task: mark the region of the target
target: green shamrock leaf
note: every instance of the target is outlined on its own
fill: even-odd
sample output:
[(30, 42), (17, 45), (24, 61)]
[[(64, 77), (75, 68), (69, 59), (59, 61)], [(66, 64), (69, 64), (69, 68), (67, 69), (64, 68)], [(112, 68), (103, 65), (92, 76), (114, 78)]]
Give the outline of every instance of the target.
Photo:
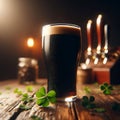
[(105, 83), (101, 85), (100, 88), (103, 92), (105, 95), (110, 95), (111, 94), (113, 89), (112, 85), (107, 84), (109, 83)]
[(45, 102), (46, 98), (38, 98), (36, 102), (38, 105), (41, 105)]
[(82, 106), (88, 109), (92, 109), (96, 107), (95, 102), (94, 104), (95, 99), (94, 96), (89, 96), (91, 97), (85, 96), (83, 96), (81, 102), (82, 102)]
[(39, 97), (37, 98), (42, 97), (46, 95), (46, 91), (44, 87), (41, 87), (36, 93), (36, 97)]
[(48, 92), (47, 95), (49, 97), (55, 97), (56, 96), (56, 92), (53, 90), (52, 90)]
[(41, 106), (46, 107), (50, 104), (48, 103), (55, 103), (56, 101), (56, 92), (53, 90), (51, 90), (47, 93), (44, 87), (41, 87), (36, 93), (36, 103)]

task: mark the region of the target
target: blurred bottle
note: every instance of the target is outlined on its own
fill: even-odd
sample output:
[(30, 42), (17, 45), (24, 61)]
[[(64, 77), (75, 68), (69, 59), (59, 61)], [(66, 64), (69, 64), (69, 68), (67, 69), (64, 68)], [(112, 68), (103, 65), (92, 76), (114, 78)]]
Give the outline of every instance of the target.
[(21, 84), (35, 84), (36, 82), (37, 77), (38, 79), (38, 61), (37, 60), (32, 58), (20, 57), (18, 60), (18, 79)]

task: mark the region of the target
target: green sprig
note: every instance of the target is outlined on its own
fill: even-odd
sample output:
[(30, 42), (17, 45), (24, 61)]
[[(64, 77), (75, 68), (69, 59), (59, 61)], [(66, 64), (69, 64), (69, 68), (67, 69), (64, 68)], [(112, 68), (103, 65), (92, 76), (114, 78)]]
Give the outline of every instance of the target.
[(22, 110), (28, 110), (32, 108), (24, 104), (22, 104), (18, 107)]
[(33, 101), (33, 98), (26, 93), (25, 92), (22, 96), (22, 99), (21, 100), (27, 103)]
[(16, 93), (18, 95), (22, 95), (24, 93), (22, 91), (17, 88), (15, 90), (14, 88), (14, 93)]
[(102, 107), (98, 108), (99, 107), (95, 108), (94, 107), (94, 112), (96, 112), (101, 113), (106, 112), (105, 108), (100, 108)]
[(90, 94), (91, 93), (91, 89), (88, 87), (84, 87), (84, 90), (86, 94)]
[(33, 92), (33, 86), (28, 86), (26, 87), (27, 91), (28, 92)]

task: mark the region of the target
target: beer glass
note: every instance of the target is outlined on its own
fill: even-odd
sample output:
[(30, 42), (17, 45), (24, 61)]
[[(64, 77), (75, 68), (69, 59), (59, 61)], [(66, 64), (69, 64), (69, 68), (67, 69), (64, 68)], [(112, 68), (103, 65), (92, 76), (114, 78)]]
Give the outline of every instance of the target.
[(51, 24), (43, 26), (42, 31), (42, 50), (45, 63), (47, 72), (48, 82), (48, 91), (51, 90), (55, 90), (57, 94), (56, 96), (59, 98), (76, 95), (76, 77), (77, 67), (78, 57), (78, 53), (80, 53), (81, 44), (80, 35), (81, 28), (77, 25), (65, 23), (56, 23), (52, 24)]

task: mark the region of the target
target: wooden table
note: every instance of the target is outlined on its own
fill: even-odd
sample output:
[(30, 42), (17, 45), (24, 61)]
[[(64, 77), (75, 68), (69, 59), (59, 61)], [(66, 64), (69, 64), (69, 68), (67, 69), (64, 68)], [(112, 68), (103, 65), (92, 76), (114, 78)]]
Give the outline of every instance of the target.
[[(77, 93), (78, 99), (75, 99), (77, 100), (70, 104), (69, 104), (66, 102), (57, 102), (56, 104), (49, 107), (42, 107), (37, 105), (35, 101), (28, 103), (25, 104), (31, 108), (27, 110), (22, 110), (18, 107), (24, 102), (22, 100), (21, 102), (21, 97), (14, 93), (15, 88), (18, 88), (24, 92), (27, 92), (26, 87), (26, 85), (23, 85), (19, 84), (18, 80), (7, 80), (5, 81), (1, 81), (0, 84), (0, 120), (34, 120), (30, 117), (32, 116), (36, 116), (40, 119), (33, 119), (36, 120), (120, 120), (120, 111), (116, 111), (112, 109), (112, 104), (115, 102), (120, 103), (120, 85), (116, 86), (114, 86), (114, 91), (113, 89), (112, 95), (105, 95), (100, 91), (99, 86), (98, 84), (80, 85), (78, 86), (77, 84)], [(81, 104), (81, 99), (84, 95), (87, 96), (93, 95), (95, 98), (95, 103), (100, 107), (105, 108), (106, 112), (96, 112), (92, 109), (88, 109), (84, 108)], [(44, 86), (46, 89), (47, 84), (47, 80), (45, 79), (38, 79), (38, 84), (34, 85), (32, 85), (34, 89), (34, 91), (33, 92), (29, 92), (27, 93), (33, 97), (35, 97), (35, 92), (42, 86)], [(88, 94), (85, 89), (89, 89)]]

